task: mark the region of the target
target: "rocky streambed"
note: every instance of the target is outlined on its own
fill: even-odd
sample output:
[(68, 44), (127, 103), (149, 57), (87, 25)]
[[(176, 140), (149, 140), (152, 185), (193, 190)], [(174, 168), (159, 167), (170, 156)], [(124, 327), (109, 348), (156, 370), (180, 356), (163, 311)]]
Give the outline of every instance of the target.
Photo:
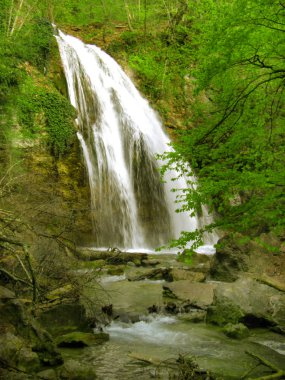
[[(22, 345), (28, 347), (31, 357), (27, 355), (23, 365), (21, 357), (12, 361), (11, 357), (18, 358), (15, 349), (7, 349), (7, 334), (18, 335), (7, 327), (2, 337), (2, 356), (11, 367), (29, 371), (30, 360), (33, 365), (30, 369), (34, 372), (31, 378), (43, 379), (133, 379), (138, 376), (142, 379), (251, 379), (272, 375), (280, 379), (284, 378), (285, 364), (285, 294), (283, 290), (282, 276), (277, 278), (266, 273), (246, 272), (230, 263), (232, 257), (224, 257), (225, 274), (232, 275), (231, 282), (218, 280), (215, 275), (220, 256), (194, 255), (191, 266), (178, 261), (175, 254), (153, 254), (110, 252), (82, 250), (77, 258), (78, 264), (73, 274), (87, 280), (80, 303), (61, 303), (37, 316), (37, 322), (46, 329), (36, 333), (37, 339), (29, 337), (27, 331), (32, 328), (35, 332), (34, 322), (28, 322), (29, 328), (22, 332)], [(10, 293), (3, 292), (2, 311), (10, 303), (20, 302)], [(30, 378), (10, 369), (3, 378)], [(18, 327), (26, 322), (18, 321)], [(249, 265), (243, 256), (244, 265)], [(35, 345), (41, 348), (35, 351)], [(48, 349), (44, 342), (49, 342)]]

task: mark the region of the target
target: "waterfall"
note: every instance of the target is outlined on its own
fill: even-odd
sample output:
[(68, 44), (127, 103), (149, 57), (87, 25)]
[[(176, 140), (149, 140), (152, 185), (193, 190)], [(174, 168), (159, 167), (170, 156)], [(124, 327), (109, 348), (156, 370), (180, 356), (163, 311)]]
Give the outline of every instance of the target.
[(111, 57), (94, 45), (87, 45), (76, 38), (60, 32), (57, 39), (66, 77), (71, 104), (77, 109), (78, 138), (81, 144), (89, 179), (94, 230), (94, 245), (98, 247), (143, 248), (155, 248), (179, 236), (181, 231), (193, 231), (199, 226), (199, 219), (190, 216), (185, 212), (177, 213), (176, 195), (170, 190), (174, 187), (182, 189), (186, 187), (186, 180), (181, 176), (173, 183), (170, 178), (177, 177), (179, 173), (171, 172), (167, 173), (164, 184), (161, 180), (159, 172), (159, 163), (154, 156), (170, 150), (170, 140), (164, 132), (159, 119), (148, 103), (139, 93), (129, 78)]

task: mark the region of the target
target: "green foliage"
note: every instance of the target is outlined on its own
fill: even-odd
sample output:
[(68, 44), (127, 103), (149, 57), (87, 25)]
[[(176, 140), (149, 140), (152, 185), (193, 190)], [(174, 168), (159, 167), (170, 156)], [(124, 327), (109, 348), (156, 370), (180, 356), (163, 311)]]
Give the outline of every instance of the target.
[(53, 30), (51, 25), (47, 19), (41, 18), (36, 17), (33, 21), (29, 27), (27, 31), (28, 32), (27, 37), (24, 41), (24, 43), (22, 39), (16, 42), (19, 55), (21, 59), (29, 62), (36, 67), (43, 71), (47, 63), (48, 58), (50, 53), (53, 35)]
[(39, 137), (39, 135), (44, 135), (47, 131), (48, 137), (48, 142), (54, 154), (57, 155), (64, 153), (74, 139), (75, 131), (74, 125), (75, 111), (66, 98), (54, 89), (43, 85), (36, 85), (31, 78), (27, 78), (25, 82), (22, 86), (20, 95), (18, 99), (19, 115), (19, 119), (20, 123), (24, 128), (29, 137)]
[[(0, 12), (0, 105), (5, 106), (4, 111), (13, 115), (22, 124), (26, 135), (46, 139), (55, 155), (63, 153), (71, 142), (74, 135), (74, 128), (73, 123), (75, 116), (74, 110), (66, 99), (57, 92), (47, 80), (43, 80), (37, 70), (45, 74), (48, 68), (48, 62), (53, 36), (53, 29), (50, 23), (44, 16), (47, 4), (35, 7), (34, 3), (27, 0), (21, 2), (5, 0)], [(31, 77), (27, 78), (27, 72)]]
[(284, 117), (283, 109), (285, 104), (284, 89), (285, 70), (284, 63), (284, 25), (285, 7), (279, 2), (237, 0), (230, 3), (226, 1), (217, 2), (207, 1), (205, 7), (201, 4), (197, 11), (200, 17), (195, 19), (197, 34), (195, 59), (197, 64), (190, 74), (196, 77), (196, 95), (191, 117), (189, 121), (192, 127), (181, 132), (179, 141), (174, 144), (176, 152), (166, 155), (168, 166), (176, 166), (187, 174), (193, 174), (187, 166), (188, 162), (199, 179), (197, 186), (189, 188), (184, 195), (184, 209), (198, 213), (204, 203), (216, 216), (215, 226), (228, 231), (236, 231), (253, 236), (273, 229), (279, 233), (284, 232), (285, 222), (284, 210), (285, 202), (285, 188), (284, 166), (285, 162)]

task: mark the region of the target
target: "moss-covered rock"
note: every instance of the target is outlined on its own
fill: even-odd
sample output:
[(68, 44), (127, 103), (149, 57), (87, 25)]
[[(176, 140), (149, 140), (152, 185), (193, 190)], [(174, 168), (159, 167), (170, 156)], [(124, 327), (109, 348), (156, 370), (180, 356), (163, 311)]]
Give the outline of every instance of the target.
[(37, 354), (32, 351), (31, 345), (22, 338), (13, 334), (9, 332), (0, 336), (0, 353), (1, 361), (9, 367), (13, 367), (21, 371), (37, 372), (40, 368), (40, 360)]
[(78, 303), (60, 303), (54, 307), (40, 314), (38, 318), (39, 322), (47, 329), (52, 336), (56, 336), (75, 331), (90, 331), (89, 320), (86, 316), (86, 313), (84, 307)]
[(250, 278), (246, 277), (238, 280), (233, 283), (223, 283), (217, 284), (214, 294), (214, 301), (207, 311), (207, 321), (224, 327), (227, 323), (238, 324), (240, 321), (250, 327), (271, 326), (279, 326), (281, 330), (285, 327), (285, 293), (264, 284), (261, 284)]
[(25, 305), (25, 301), (15, 298), (15, 295), (8, 289), (1, 287), (0, 318), (0, 327), (1, 331), (0, 342), (0, 356), (5, 367), (12, 367), (20, 371), (24, 371), (30, 373), (38, 372), (42, 366), (54, 366), (62, 364), (63, 360), (59, 352), (56, 351), (55, 346), (49, 334), (39, 325)]
[(241, 323), (237, 323), (239, 324), (227, 324), (223, 329), (223, 331), (228, 337), (236, 339), (241, 339), (245, 338), (249, 336), (249, 329), (243, 324)]
[(229, 323), (233, 324), (237, 324), (241, 320), (244, 315), (238, 306), (228, 300), (224, 299), (216, 299), (213, 305), (210, 306), (207, 311), (207, 319), (206, 317), (207, 322), (215, 324), (219, 326), (223, 326)]

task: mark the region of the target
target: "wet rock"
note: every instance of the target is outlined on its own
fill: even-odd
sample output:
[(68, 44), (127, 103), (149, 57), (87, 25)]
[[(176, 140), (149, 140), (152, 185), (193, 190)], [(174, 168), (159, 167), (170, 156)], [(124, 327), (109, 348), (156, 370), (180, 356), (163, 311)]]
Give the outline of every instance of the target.
[(111, 304), (107, 305), (105, 305), (101, 307), (101, 311), (108, 316), (112, 316), (113, 314), (113, 305)]
[(59, 371), (60, 379), (65, 380), (92, 380), (96, 379), (96, 372), (93, 366), (85, 365), (82, 364), (78, 361), (69, 359), (65, 363)]
[(187, 301), (188, 304), (200, 309), (205, 309), (213, 304), (214, 290), (217, 284), (199, 283), (193, 283), (187, 280), (177, 281), (172, 283), (168, 283), (163, 286), (164, 291), (164, 295), (168, 295), (170, 294), (175, 298), (181, 301)]
[(105, 341), (109, 340), (109, 334), (103, 333), (97, 333), (97, 334), (78, 332), (74, 332), (72, 333), (66, 334), (57, 338), (56, 340), (57, 346), (63, 348), (63, 347), (70, 348), (81, 348), (98, 344), (100, 344)]
[(150, 314), (154, 313), (158, 313), (160, 308), (156, 305), (151, 305), (153, 306), (148, 307), (148, 311)]
[(240, 323), (233, 325), (235, 324), (228, 323), (223, 329), (224, 334), (229, 337), (232, 338), (237, 339), (241, 339), (245, 338), (249, 336), (249, 330), (244, 324)]
[(188, 270), (177, 268), (173, 268), (170, 273), (173, 279), (173, 281), (186, 280), (193, 282), (203, 282), (206, 278), (206, 274), (202, 272), (195, 272), (191, 270), (187, 269)]
[(128, 280), (131, 281), (139, 281), (147, 279), (156, 280), (162, 280), (171, 281), (172, 279), (169, 268), (158, 268), (154, 269), (150, 268), (145, 268), (141, 267), (135, 270), (130, 270), (126, 275)]
[(165, 311), (168, 313), (173, 314), (178, 314), (180, 310), (177, 304), (173, 302), (170, 302), (166, 303), (165, 307)]
[(148, 260), (143, 260), (142, 263), (143, 266), (152, 266), (152, 267), (156, 266), (160, 264), (160, 261), (153, 259), (146, 259)]
[(285, 327), (285, 293), (263, 284), (261, 284), (250, 278), (242, 278), (233, 283), (221, 283), (217, 285), (214, 294), (214, 303), (208, 310), (207, 317), (207, 321), (222, 326), (228, 323), (236, 324), (242, 322), (250, 327), (271, 326), (279, 326), (281, 329)]
[(118, 320), (124, 323), (135, 323), (140, 321), (140, 315), (137, 313), (130, 312), (126, 312), (121, 310), (117, 310), (114, 314), (114, 319), (117, 320)]

